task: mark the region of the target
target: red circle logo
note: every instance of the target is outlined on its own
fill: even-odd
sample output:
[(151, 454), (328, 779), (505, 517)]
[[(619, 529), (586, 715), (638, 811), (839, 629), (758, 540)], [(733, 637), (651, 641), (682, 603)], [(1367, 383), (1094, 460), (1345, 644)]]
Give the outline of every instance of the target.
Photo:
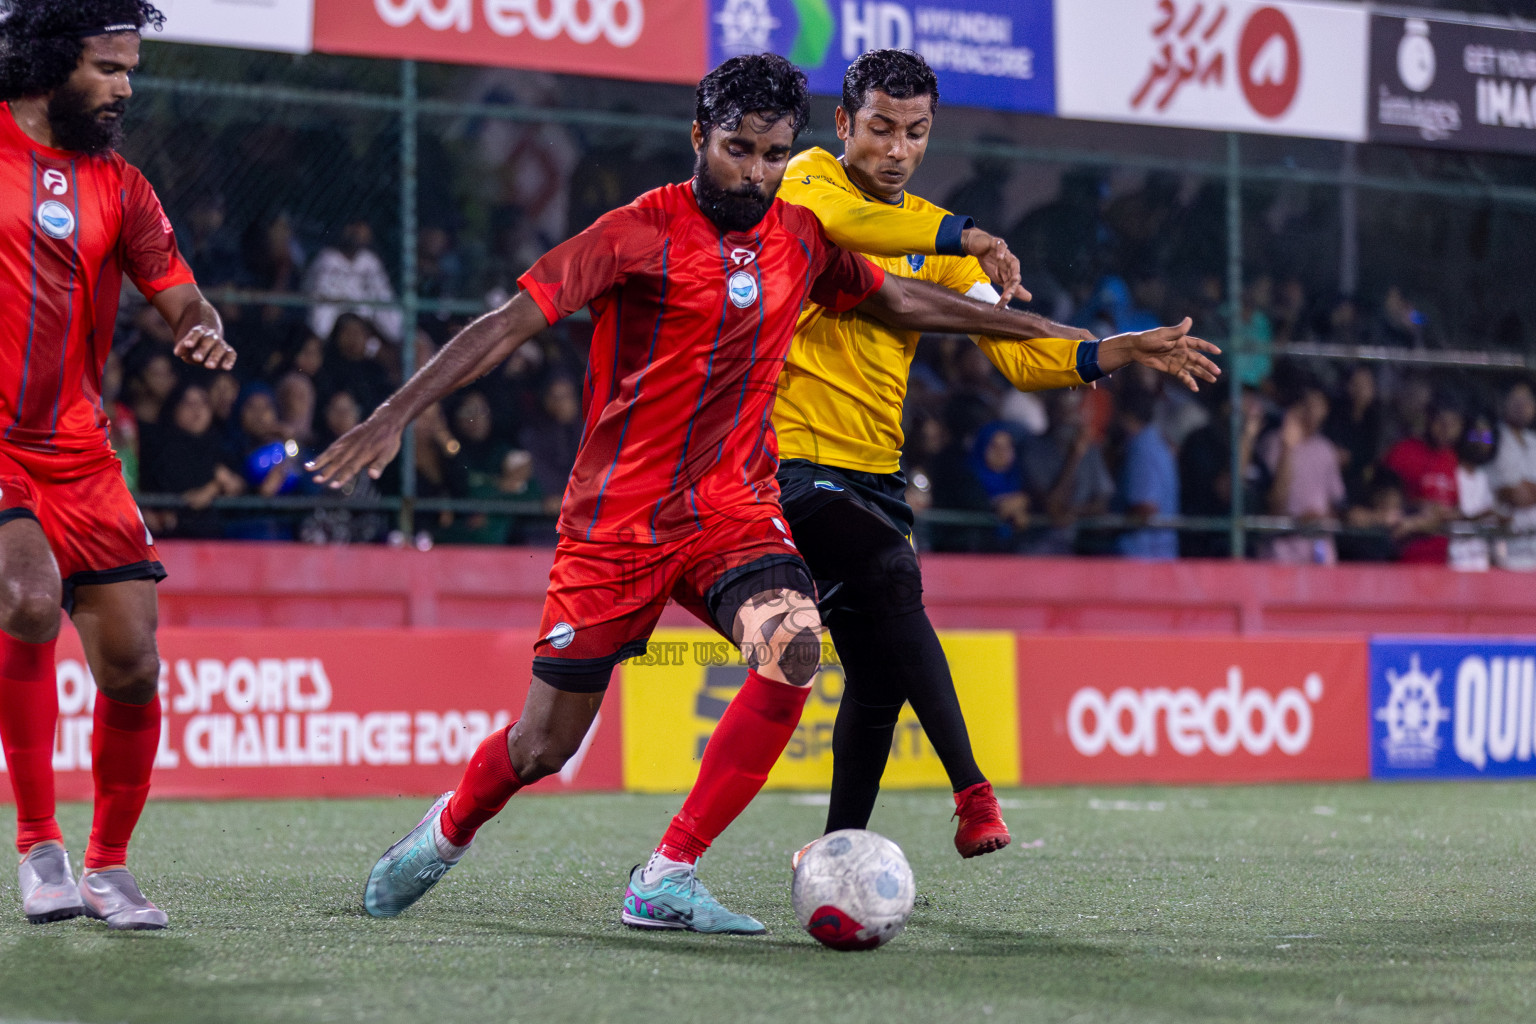
[(1292, 104), (1299, 89), (1301, 70), (1301, 51), (1294, 27), (1283, 12), (1273, 7), (1264, 7), (1253, 13), (1242, 30), (1238, 51), (1238, 72), (1245, 97), (1256, 113), (1265, 118), (1276, 119), (1285, 114)]

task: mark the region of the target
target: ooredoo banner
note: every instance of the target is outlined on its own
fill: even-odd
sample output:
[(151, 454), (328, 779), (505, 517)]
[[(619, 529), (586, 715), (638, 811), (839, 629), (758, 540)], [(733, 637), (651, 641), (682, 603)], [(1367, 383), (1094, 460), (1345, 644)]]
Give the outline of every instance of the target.
[(704, 0), (314, 0), (314, 47), (322, 52), (415, 59), (541, 70), (602, 77), (695, 84), (705, 72)]
[[(747, 673), (738, 653), (716, 634), (704, 630), (672, 629), (656, 631), (647, 655), (621, 666), (626, 708), (623, 733), (624, 776), (628, 790), (645, 792), (684, 792), (693, 784), (705, 745)], [(1018, 784), (1019, 755), (1014, 679), (1015, 635), (1006, 631), (945, 631), (939, 633), (968, 723), (978, 765), (999, 785)], [(833, 725), (843, 693), (843, 673), (829, 644), (794, 737), (768, 779), (768, 788), (826, 790), (831, 782)], [(946, 787), (946, 772), (908, 705), (899, 719), (884, 782), (891, 787)]]
[(1536, 638), (1502, 640), (1490, 638), (1377, 637), (1371, 642), (1371, 756), (1373, 777), (1386, 779), (1530, 777), (1536, 774)]
[(1536, 34), (1486, 25), (1375, 15), (1371, 22), (1370, 136), (1373, 141), (1536, 154)]
[[(534, 631), (226, 630), (162, 629), (159, 635), (164, 722), (153, 784), (157, 796), (212, 798), (353, 796), (439, 793), (456, 785), (466, 760), (488, 733), (509, 723), (521, 708), (528, 684)], [(75, 634), (67, 630), (60, 642), (56, 673), (62, 713), (53, 756), (61, 799), (90, 799), (92, 711), (97, 691)], [(558, 777), (540, 782), (539, 790), (621, 789), (623, 782), (619, 751), (620, 692), (616, 684), (578, 754)]]
[(1024, 784), (1239, 782), (1354, 779), (1368, 776), (1369, 762), (1364, 740), (1367, 695), (1366, 644), (1360, 640), (1297, 638), (1100, 637), (1021, 637), (1019, 645), (1019, 716)]
[(157, 0), (156, 6), (167, 16), (163, 32), (146, 32), (147, 39), (299, 53), (311, 50), (314, 0)]
[(1100, 0), (1056, 4), (1057, 109), (1065, 117), (1353, 140), (1364, 140), (1368, 17), (1362, 5), (1285, 0)]
[(807, 72), (813, 92), (840, 96), (846, 66), (865, 51), (881, 48), (916, 49), (937, 73), (942, 100), (947, 103), (1038, 113), (1053, 113), (1055, 84), (1051, 0), (710, 0), (708, 16), (709, 61), (711, 66), (738, 54), (768, 52), (783, 54)]

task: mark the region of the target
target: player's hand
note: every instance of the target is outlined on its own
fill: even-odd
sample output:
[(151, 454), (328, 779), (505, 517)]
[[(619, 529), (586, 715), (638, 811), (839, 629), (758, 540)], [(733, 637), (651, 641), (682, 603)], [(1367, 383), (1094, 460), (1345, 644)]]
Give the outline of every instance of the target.
[(201, 324), (193, 327), (176, 342), (174, 353), (176, 357), (191, 365), (201, 366), (211, 370), (231, 370), (236, 365), (237, 353), (225, 340), (217, 329)]
[(975, 228), (966, 229), (962, 237), (966, 251), (977, 259), (1001, 296), (996, 304), (997, 308), (1003, 308), (1014, 298), (1027, 302), (1032, 299), (1031, 293), (1022, 286), (1020, 264), (1003, 239)]
[(1130, 360), (1177, 378), (1192, 391), (1199, 391), (1198, 381), (1215, 382), (1221, 373), (1220, 368), (1207, 356), (1220, 354), (1220, 349), (1214, 344), (1188, 334), (1193, 322), (1187, 316), (1179, 325), (1159, 328), (1135, 334), (1120, 335), (1105, 339), (1105, 343), (1124, 339), (1130, 346)]
[(313, 476), (314, 482), (337, 489), (344, 487), (365, 469), (370, 477), (376, 480), (400, 449), (403, 426), (395, 424), (390, 417), (379, 417), (377, 412), (339, 438), (305, 467)]

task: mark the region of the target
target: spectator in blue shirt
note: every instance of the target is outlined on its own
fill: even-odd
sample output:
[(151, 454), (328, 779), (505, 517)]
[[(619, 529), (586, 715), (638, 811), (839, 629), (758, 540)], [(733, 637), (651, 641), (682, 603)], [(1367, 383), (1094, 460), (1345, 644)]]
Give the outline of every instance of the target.
[[(1129, 387), (1119, 395), (1117, 417), (1125, 438), (1124, 452), (1118, 480), (1117, 508), (1142, 523), (1154, 517), (1177, 515), (1180, 501), (1179, 480), (1174, 454), (1153, 423), (1155, 396), (1141, 387)], [(1149, 560), (1171, 560), (1178, 556), (1177, 533), (1172, 529), (1147, 527), (1126, 532), (1117, 540), (1117, 550), (1123, 556)]]

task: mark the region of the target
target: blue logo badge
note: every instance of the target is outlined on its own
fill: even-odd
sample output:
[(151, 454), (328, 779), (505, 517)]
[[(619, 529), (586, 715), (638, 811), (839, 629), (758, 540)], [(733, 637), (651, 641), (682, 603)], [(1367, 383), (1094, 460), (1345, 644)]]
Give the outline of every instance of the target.
[(818, 489), (837, 492), (841, 492), (845, 489), (829, 481), (823, 480), (817, 480), (814, 485)]
[(76, 225), (74, 214), (68, 207), (57, 201), (52, 200), (42, 203), (38, 208), (36, 214), (37, 224), (46, 234), (55, 239), (65, 239), (74, 233)]
[(920, 272), (926, 261), (926, 256), (919, 254), (908, 254), (906, 259), (913, 273)]
[(753, 304), (758, 299), (758, 285), (755, 276), (746, 270), (738, 270), (728, 278), (728, 293), (731, 301), (737, 308), (745, 308)]

